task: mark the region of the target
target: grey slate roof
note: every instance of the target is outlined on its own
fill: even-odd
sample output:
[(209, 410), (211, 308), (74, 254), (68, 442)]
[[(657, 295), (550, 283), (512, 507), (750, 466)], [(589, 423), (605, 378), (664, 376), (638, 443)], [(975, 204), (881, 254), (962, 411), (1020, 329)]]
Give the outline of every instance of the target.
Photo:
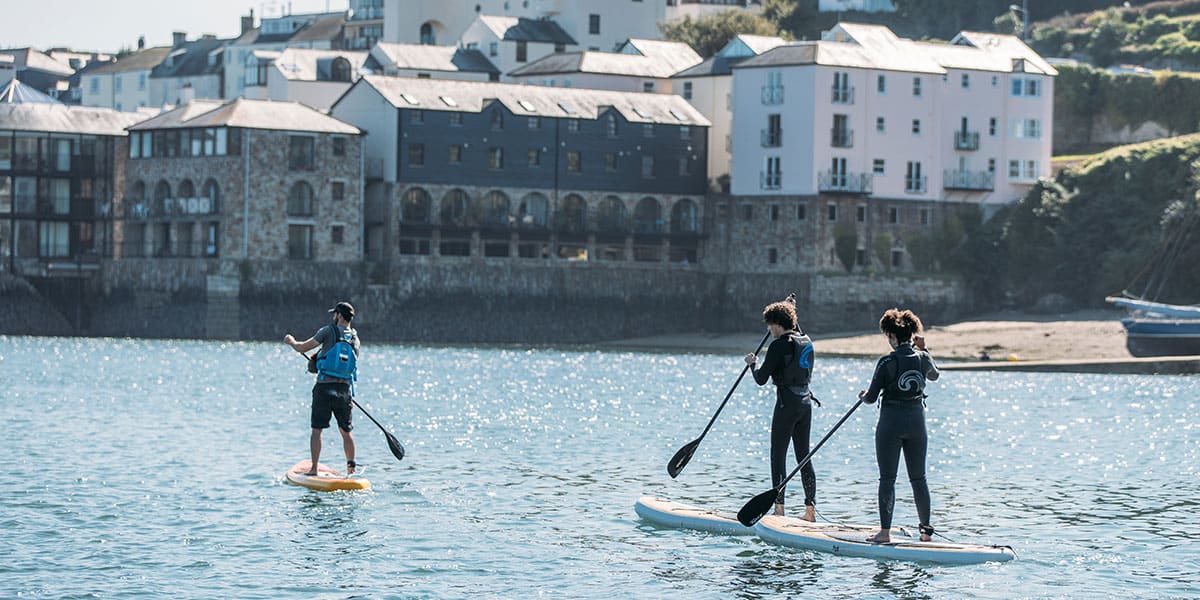
[(152, 69), (149, 77), (156, 78), (164, 78), (198, 76), (222, 72), (223, 60), (219, 60), (214, 64), (210, 64), (209, 53), (227, 44), (229, 40), (209, 39), (201, 39), (184, 43), (180, 48), (170, 50), (166, 59)]
[(488, 73), (499, 73), (499, 69), (479, 50), (447, 46), (378, 42), (370, 53), (382, 67), (392, 67), (405, 70), (442, 71), (454, 71)]
[(324, 133), (357, 134), (362, 132), (357, 128), (297, 102), (283, 102), (238, 98), (227, 102), (207, 101), (194, 101), (130, 127), (130, 131), (158, 130), (163, 129), (224, 126), (257, 129)]
[(35, 103), (0, 103), (0, 129), (24, 131), (119, 136), (125, 136), (128, 127), (145, 118), (145, 116), (137, 113), (121, 112), (106, 108), (72, 106), (37, 102)]
[(550, 43), (572, 45), (577, 45), (576, 41), (554, 21), (547, 19), (535, 19), (481, 15), (477, 18), (503, 40), (511, 40), (541, 43)]
[(296, 48), (287, 48), (278, 54), (274, 61), (274, 65), (288, 80), (305, 81), (329, 81), (332, 61), (337, 58), (345, 58), (350, 64), (353, 79), (355, 74), (362, 68), (369, 54), (364, 51), (319, 50)]
[(587, 51), (551, 54), (511, 72), (513, 77), (571, 73), (583, 73), (658, 78), (666, 78), (701, 61), (700, 57), (687, 45), (670, 42), (655, 42), (644, 40), (630, 40), (627, 44), (638, 42), (647, 47), (644, 53)]
[(68, 65), (55, 59), (48, 54), (33, 48), (19, 48), (0, 49), (0, 54), (14, 56), (14, 62), (18, 71), (27, 69), (40, 71), (64, 77), (70, 76), (76, 71)]
[(361, 86), (370, 86), (396, 108), (479, 113), (492, 102), (500, 102), (511, 112), (518, 115), (563, 118), (597, 119), (609, 107), (616, 109), (629, 122), (681, 125), (711, 126), (710, 122), (688, 102), (674, 95), (497, 83), (426, 79), (366, 75), (347, 94)]
[(231, 45), (245, 45), (292, 42), (328, 41), (336, 39), (340, 36), (345, 24), (345, 15), (331, 15), (317, 16), (314, 20), (294, 31), (283, 33), (263, 33), (260, 27), (249, 30), (231, 41)]
[(172, 49), (168, 46), (150, 48), (138, 51), (121, 58), (114, 62), (103, 64), (88, 70), (88, 74), (100, 74), (135, 71), (150, 70), (159, 65)]

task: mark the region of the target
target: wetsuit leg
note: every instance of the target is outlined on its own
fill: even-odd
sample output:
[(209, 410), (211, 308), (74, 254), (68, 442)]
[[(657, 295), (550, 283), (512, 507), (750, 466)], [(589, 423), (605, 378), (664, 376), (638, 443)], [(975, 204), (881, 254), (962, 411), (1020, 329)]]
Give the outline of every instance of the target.
[(893, 414), (896, 409), (884, 405), (881, 410), (875, 434), (876, 455), (880, 475), (878, 493), (879, 510), (881, 529), (890, 529), (892, 522), (895, 495), (894, 488), (901, 451), (902, 440), (897, 415)]
[[(795, 429), (796, 422), (799, 417), (797, 403), (789, 401), (790, 394), (781, 389), (777, 388), (777, 399), (772, 419), (770, 453), (772, 484), (776, 486), (785, 479), (788, 473), (786, 458), (789, 444), (792, 440), (792, 436)], [(775, 502), (779, 504), (784, 504), (785, 488), (780, 488)]]
[[(810, 450), (809, 445), (811, 426), (812, 404), (797, 399), (793, 401), (798, 404), (797, 419), (794, 424), (792, 432), (792, 443), (797, 462), (807, 456)], [(804, 504), (808, 506), (815, 505), (816, 485), (815, 471), (811, 460), (801, 468), (800, 475), (805, 494)]]
[(927, 445), (927, 437), (923, 409), (919, 406), (909, 410), (909, 415), (906, 434), (903, 444), (904, 459), (914, 498), (921, 524), (930, 524), (930, 495), (925, 472)]

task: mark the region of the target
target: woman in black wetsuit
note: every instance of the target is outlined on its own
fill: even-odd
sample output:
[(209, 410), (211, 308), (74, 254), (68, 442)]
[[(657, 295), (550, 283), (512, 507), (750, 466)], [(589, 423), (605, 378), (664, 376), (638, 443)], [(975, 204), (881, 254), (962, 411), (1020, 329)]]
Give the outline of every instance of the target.
[(880, 475), (878, 493), (881, 531), (866, 539), (872, 542), (889, 543), (895, 497), (894, 489), (901, 452), (904, 458), (920, 520), (921, 541), (930, 541), (934, 530), (930, 524), (930, 496), (925, 474), (927, 439), (924, 415), (925, 382), (938, 380), (939, 372), (926, 349), (921, 320), (912, 311), (893, 308), (886, 311), (880, 321), (880, 327), (894, 351), (878, 361), (869, 389), (860, 392), (859, 397), (867, 404), (873, 403), (882, 395), (880, 414), (875, 434), (876, 456)]
[[(774, 339), (768, 348), (761, 369), (756, 368), (757, 356), (753, 353), (745, 355), (744, 360), (751, 369), (755, 381), (761, 386), (771, 378), (776, 386), (776, 400), (772, 421), (770, 452), (772, 483), (777, 486), (787, 475), (786, 456), (790, 440), (797, 460), (801, 460), (808, 454), (813, 397), (808, 388), (813, 366), (813, 346), (808, 336), (799, 331), (794, 305), (787, 301), (770, 304), (764, 309), (763, 317)], [(805, 494), (805, 520), (815, 521), (815, 505), (816, 483), (815, 472), (810, 460), (801, 470), (801, 479)], [(774, 514), (783, 516), (785, 489), (780, 487), (774, 506)]]

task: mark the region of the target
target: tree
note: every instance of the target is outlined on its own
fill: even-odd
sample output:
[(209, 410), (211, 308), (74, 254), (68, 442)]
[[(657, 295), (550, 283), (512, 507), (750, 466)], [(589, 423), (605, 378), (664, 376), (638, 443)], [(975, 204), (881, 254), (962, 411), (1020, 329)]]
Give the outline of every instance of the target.
[(890, 269), (891, 261), (891, 255), (893, 247), (893, 237), (891, 233), (885, 232), (875, 235), (873, 250), (876, 258), (886, 271)]
[(704, 57), (709, 57), (715, 54), (737, 35), (742, 34), (773, 36), (781, 35), (778, 28), (761, 16), (742, 9), (733, 9), (694, 19), (689, 16), (673, 23), (666, 23), (659, 26), (665, 40), (687, 43), (699, 54)]
[(842, 222), (836, 226), (833, 233), (834, 237), (835, 249), (836, 254), (845, 269), (847, 273), (851, 273), (855, 264), (855, 260), (857, 252), (857, 243), (858, 237), (856, 228), (853, 223)]

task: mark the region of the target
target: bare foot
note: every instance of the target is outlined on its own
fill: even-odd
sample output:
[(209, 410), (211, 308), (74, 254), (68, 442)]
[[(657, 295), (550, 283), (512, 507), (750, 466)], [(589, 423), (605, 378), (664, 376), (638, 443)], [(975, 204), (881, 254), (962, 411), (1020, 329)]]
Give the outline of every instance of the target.
[(776, 503), (774, 506), (774, 516), (784, 516), (785, 512), (784, 508), (784, 504)]
[(803, 520), (811, 522), (815, 522), (815, 506), (811, 505), (806, 505), (804, 514), (802, 518)]
[(871, 543), (890, 543), (890, 532), (886, 530), (881, 530), (873, 535), (864, 540)]
[(302, 474), (306, 476), (313, 477), (318, 475), (318, 472), (314, 470), (315, 471), (310, 471), (302, 473)]

